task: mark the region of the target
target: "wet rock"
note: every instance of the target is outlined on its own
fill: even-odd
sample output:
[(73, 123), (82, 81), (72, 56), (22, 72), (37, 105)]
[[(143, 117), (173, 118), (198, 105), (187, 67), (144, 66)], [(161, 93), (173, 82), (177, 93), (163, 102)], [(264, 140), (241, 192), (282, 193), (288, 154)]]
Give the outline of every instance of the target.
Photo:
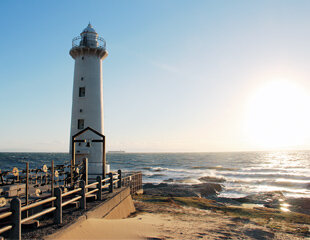
[(198, 179), (202, 182), (212, 182), (221, 183), (227, 181), (223, 178), (219, 178), (210, 176), (203, 176), (205, 177), (201, 177)]
[(290, 210), (296, 212), (307, 214), (309, 214), (310, 216), (310, 198), (291, 198), (286, 201), (290, 204)]
[(174, 182), (174, 179), (170, 178), (163, 181), (164, 182)]
[(185, 186), (173, 184), (167, 185), (169, 184), (162, 184), (161, 187), (158, 187), (159, 185), (155, 187), (148, 188), (144, 188), (144, 190), (145, 194), (150, 195), (168, 197), (195, 197), (199, 196), (188, 186)]
[(202, 197), (206, 197), (210, 195), (214, 195), (221, 191), (222, 190), (222, 186), (220, 184), (214, 183), (201, 183), (203, 184), (199, 184), (193, 185), (193, 187), (194, 189), (199, 192)]
[(220, 184), (212, 183), (205, 183), (192, 185), (180, 184), (170, 184), (162, 183), (158, 185), (150, 184), (145, 184), (143, 188), (144, 188), (145, 195), (146, 194), (151, 195), (179, 197), (205, 197), (211, 195), (215, 195), (220, 191), (222, 190), (222, 186)]
[(276, 191), (274, 192), (268, 192), (250, 195), (242, 198), (237, 198), (233, 200), (235, 200), (243, 203), (262, 204), (266, 207), (271, 208), (280, 208), (282, 202), (283, 203), (287, 200), (281, 191)]
[(143, 185), (143, 189), (158, 188), (166, 187), (169, 185), (165, 183), (155, 184), (151, 183), (147, 183)]

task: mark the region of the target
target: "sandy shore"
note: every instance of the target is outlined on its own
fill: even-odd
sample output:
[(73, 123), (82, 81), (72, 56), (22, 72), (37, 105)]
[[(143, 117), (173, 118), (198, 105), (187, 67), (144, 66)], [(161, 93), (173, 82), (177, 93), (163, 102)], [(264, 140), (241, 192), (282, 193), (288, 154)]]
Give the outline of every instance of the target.
[[(204, 210), (194, 207), (181, 206), (173, 202), (163, 203), (139, 201), (134, 201), (138, 212), (133, 216), (126, 219), (113, 220), (97, 219), (89, 219), (78, 226), (69, 233), (64, 235), (59, 239), (154, 239), (226, 239), (305, 239), (306, 235), (293, 233), (276, 228), (271, 228), (272, 224), (269, 223), (274, 220), (270, 219), (268, 224), (260, 224), (256, 221), (252, 221), (248, 218), (232, 216), (219, 211), (209, 210)], [(305, 224), (298, 224), (290, 227), (309, 229), (309, 225)]]
[(123, 239), (145, 239), (149, 236), (156, 236), (159, 234), (153, 224), (153, 220), (159, 220), (151, 214), (146, 214), (143, 218), (139, 217), (132, 218), (128, 219), (110, 220), (102, 219), (98, 219), (92, 218), (85, 221), (68, 233), (62, 235), (60, 239)]

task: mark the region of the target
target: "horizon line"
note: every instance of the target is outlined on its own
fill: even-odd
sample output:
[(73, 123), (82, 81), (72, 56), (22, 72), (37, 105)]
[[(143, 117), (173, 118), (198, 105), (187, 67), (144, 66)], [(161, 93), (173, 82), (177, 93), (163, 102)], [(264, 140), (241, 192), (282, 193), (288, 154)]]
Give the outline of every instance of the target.
[[(157, 154), (164, 153), (168, 154), (171, 153), (181, 153), (179, 154), (186, 153), (232, 153), (251, 152), (285, 152), (304, 151), (310, 151), (310, 149), (271, 149), (267, 150), (242, 150), (222, 151), (126, 151), (118, 153), (116, 152), (108, 152), (114, 150), (110, 150), (105, 153), (108, 154), (133, 154), (137, 153), (142, 154), (154, 154), (159, 153)], [(70, 154), (70, 152), (52, 151), (4, 151), (0, 150), (0, 153), (57, 153)]]

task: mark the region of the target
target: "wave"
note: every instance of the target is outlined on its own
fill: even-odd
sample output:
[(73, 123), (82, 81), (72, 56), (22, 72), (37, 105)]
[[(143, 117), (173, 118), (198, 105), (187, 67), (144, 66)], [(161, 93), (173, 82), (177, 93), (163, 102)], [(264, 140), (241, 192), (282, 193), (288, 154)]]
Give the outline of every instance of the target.
[(183, 179), (175, 180), (174, 182), (178, 183), (189, 184), (197, 184), (201, 183), (198, 179), (192, 178), (187, 178)]
[(235, 171), (239, 169), (237, 168), (231, 168), (219, 166), (192, 166), (191, 169), (209, 169), (221, 171)]
[(155, 167), (143, 167), (142, 169), (156, 172), (165, 171), (169, 170), (169, 168)]
[(237, 179), (242, 179), (246, 178), (251, 179), (251, 178), (258, 179), (276, 179), (280, 178), (297, 180), (301, 180), (310, 181), (310, 179), (309, 175), (303, 175), (299, 173), (281, 173), (277, 172), (271, 173), (258, 173), (252, 172), (254, 173), (233, 172), (235, 173), (229, 173), (225, 174), (225, 176)]
[(165, 172), (176, 173), (193, 174), (197, 174), (205, 172), (202, 170), (195, 170), (188, 168), (190, 169), (180, 168), (182, 169), (175, 168), (171, 168), (165, 167), (167, 168), (161, 167), (143, 167), (142, 170), (146, 170), (152, 172)]
[(233, 180), (229, 181), (233, 184), (244, 185), (261, 185), (276, 186), (290, 188), (299, 188), (310, 189), (310, 181), (306, 181), (300, 180), (301, 181), (295, 180), (284, 180), (275, 179), (277, 180), (263, 179), (235, 179), (237, 180)]

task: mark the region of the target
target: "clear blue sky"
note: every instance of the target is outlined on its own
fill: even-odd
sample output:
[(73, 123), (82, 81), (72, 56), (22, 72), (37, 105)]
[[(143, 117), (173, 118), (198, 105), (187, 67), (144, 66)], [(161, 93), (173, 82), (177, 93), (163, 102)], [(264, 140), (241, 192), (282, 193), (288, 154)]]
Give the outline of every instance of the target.
[[(271, 137), (277, 142), (277, 137), (268, 135), (257, 136), (268, 127), (256, 119), (288, 119), (284, 114), (293, 115), (295, 105), (275, 117), (264, 111), (265, 105), (260, 105), (261, 112), (250, 111), (258, 105), (251, 100), (258, 90), (278, 79), (287, 81), (289, 86), (296, 86), (303, 91), (304, 97), (297, 101), (297, 105), (305, 102), (310, 91), (310, 25), (310, 1), (245, 1), (197, 0), (85, 1), (0, 1), (0, 20), (1, 26), (0, 53), (0, 151), (68, 151), (74, 61), (69, 55), (72, 37), (78, 36), (90, 21), (100, 36), (106, 38), (109, 55), (103, 65), (105, 119), (105, 133), (108, 143), (108, 150), (144, 151), (224, 151), (263, 150), (272, 147), (296, 149), (310, 149), (310, 133), (307, 127), (290, 118), (273, 135), (291, 128), (291, 133), (280, 138), (295, 139), (278, 146), (275, 142), (268, 145), (261, 144)], [(286, 99), (299, 97), (301, 90), (290, 93), (289, 87), (277, 97), (277, 88), (271, 90), (276, 99), (285, 96), (274, 108), (273, 115)], [(300, 118), (307, 119), (309, 110), (306, 106), (297, 113)], [(269, 121), (268, 130), (279, 124)], [(263, 91), (256, 101), (261, 102), (265, 95)]]

